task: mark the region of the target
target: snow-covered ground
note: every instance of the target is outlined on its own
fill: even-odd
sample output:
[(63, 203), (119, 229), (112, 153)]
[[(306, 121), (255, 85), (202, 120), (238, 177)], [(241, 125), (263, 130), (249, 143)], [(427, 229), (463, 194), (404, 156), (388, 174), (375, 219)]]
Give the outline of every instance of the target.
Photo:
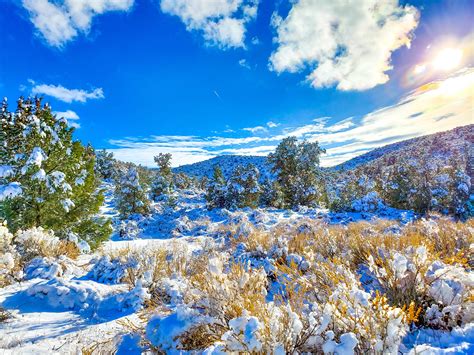
[[(119, 267), (115, 268), (110, 257), (100, 256), (118, 254), (124, 250), (144, 255), (147, 251), (155, 248), (170, 249), (182, 249), (191, 256), (203, 249), (226, 244), (220, 231), (221, 226), (248, 224), (258, 229), (268, 230), (282, 224), (291, 225), (306, 220), (319, 220), (328, 224), (346, 224), (354, 221), (365, 220), (390, 219), (404, 224), (416, 218), (412, 212), (385, 208), (375, 213), (331, 213), (327, 210), (303, 208), (297, 211), (266, 209), (232, 211), (222, 210), (208, 211), (205, 206), (204, 195), (190, 191), (181, 191), (175, 208), (158, 202), (152, 206), (153, 214), (147, 218), (139, 217), (130, 219), (127, 226), (115, 219), (115, 232), (96, 254), (83, 254), (76, 260), (39, 260), (25, 271), (25, 278), (21, 281), (0, 289), (0, 305), (11, 314), (11, 318), (0, 324), (0, 354), (71, 354), (95, 350), (103, 353), (112, 352), (121, 342), (122, 336), (130, 332), (130, 324), (144, 325), (140, 313), (150, 296), (147, 289), (140, 280), (133, 288), (121, 282), (116, 273), (123, 272)], [(405, 336), (399, 351), (426, 354), (449, 352), (458, 354), (474, 352), (474, 327), (472, 322), (461, 328), (455, 328), (451, 332), (438, 330), (418, 330)], [(106, 202), (101, 214), (116, 219), (111, 185), (107, 185)], [(122, 342), (118, 352), (138, 353), (139, 349), (135, 341)], [(341, 336), (341, 343), (334, 347), (334, 351), (345, 354), (343, 340)], [(235, 321), (236, 329), (242, 325)], [(120, 235), (120, 228), (127, 232)]]

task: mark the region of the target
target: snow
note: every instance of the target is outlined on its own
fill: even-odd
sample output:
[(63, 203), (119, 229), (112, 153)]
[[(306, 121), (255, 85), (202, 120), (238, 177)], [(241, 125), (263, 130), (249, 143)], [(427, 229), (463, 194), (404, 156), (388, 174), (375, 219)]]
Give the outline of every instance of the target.
[[(393, 234), (416, 216), (411, 212), (387, 208), (363, 209), (359, 212), (334, 213), (321, 208), (301, 208), (293, 210), (266, 209), (208, 210), (202, 193), (188, 190), (178, 191), (176, 207), (168, 207), (163, 201), (152, 204), (152, 214), (147, 217), (132, 216), (124, 221), (118, 220), (112, 195), (113, 185), (105, 182), (106, 202), (100, 214), (113, 218), (115, 229), (111, 239), (103, 244), (100, 251), (89, 255), (90, 248), (80, 240), (80, 236), (72, 235), (68, 238), (79, 246), (83, 254), (74, 260), (64, 257), (36, 257), (25, 264), (22, 281), (0, 288), (0, 305), (12, 313), (13, 318), (0, 325), (0, 349), (7, 353), (45, 354), (56, 353), (79, 353), (96, 342), (109, 342), (108, 354), (118, 349), (119, 353), (139, 353), (144, 345), (141, 336), (123, 327), (128, 322), (140, 325), (148, 342), (168, 353), (177, 352), (181, 345), (180, 336), (197, 325), (214, 325), (220, 321), (189, 302), (189, 290), (193, 288), (187, 278), (177, 273), (168, 274), (155, 281), (143, 262), (152, 250), (178, 251), (191, 260), (205, 250), (223, 250), (231, 260), (239, 261), (248, 268), (261, 268), (258, 275), (263, 280), (274, 274), (276, 261), (295, 266), (303, 276), (322, 257), (317, 255), (302, 255), (292, 252), (286, 239), (276, 241), (270, 248), (260, 245), (254, 249), (246, 242), (241, 242), (230, 251), (224, 248), (234, 237), (244, 241), (253, 231), (264, 231), (283, 226), (289, 231), (298, 226), (300, 232), (311, 231), (311, 226), (303, 221), (319, 221), (323, 224), (344, 226), (353, 221), (377, 221), (381, 218), (393, 221)], [(386, 344), (380, 341), (373, 346), (381, 352), (426, 353), (470, 353), (474, 346), (473, 309), (461, 306), (474, 283), (473, 274), (458, 266), (428, 260), (429, 251), (424, 245), (412, 250), (399, 250), (385, 256), (397, 280), (405, 280), (417, 264), (427, 265), (425, 277), (430, 281), (429, 295), (438, 303), (429, 310), (429, 321), (441, 327), (448, 314), (463, 319), (463, 326), (450, 326), (450, 330), (416, 329), (410, 332), (402, 322), (398, 308), (385, 310), (386, 324), (374, 324), (372, 305), (374, 294), (372, 285), (360, 285), (357, 275), (338, 269), (350, 282), (338, 284), (331, 298), (322, 304), (308, 304), (301, 317), (289, 304), (279, 305), (275, 298), (274, 284), (262, 290), (265, 300), (265, 314), (269, 314), (268, 329), (262, 320), (246, 311), (227, 321), (227, 329), (213, 344), (199, 352), (210, 354), (264, 350), (265, 337), (268, 331), (272, 334), (283, 332), (293, 342), (303, 336), (305, 323), (315, 329), (306, 342), (329, 354), (352, 354), (361, 346), (357, 337), (350, 329), (336, 335), (333, 330), (341, 316), (336, 302), (347, 304), (347, 313), (367, 319), (364, 326), (386, 336)], [(228, 266), (221, 254), (215, 253), (207, 262), (207, 274), (215, 278), (215, 289), (218, 294), (231, 295)], [(38, 243), (54, 248), (60, 240), (39, 227), (18, 232), (14, 239), (21, 252)], [(140, 319), (140, 312), (156, 291), (162, 294), (165, 304), (153, 310), (147, 322)], [(6, 248), (0, 259), (0, 268), (13, 269), (16, 255)], [(0, 225), (0, 248), (3, 238), (9, 245), (14, 238)], [(437, 234), (437, 221), (426, 220), (424, 226), (429, 233)], [(371, 270), (365, 270), (367, 278), (381, 276), (375, 261)], [(272, 350), (276, 355), (285, 353), (284, 343), (275, 343)], [(249, 282), (248, 273), (234, 281), (241, 287)], [(221, 227), (237, 226), (233, 235), (223, 234)], [(138, 276), (133, 285), (125, 283), (130, 272)], [(199, 307), (210, 301), (195, 293)], [(172, 262), (168, 254), (166, 261)]]
[(259, 331), (263, 331), (263, 326), (256, 317), (250, 316), (245, 312), (241, 317), (235, 318), (229, 321), (230, 330), (223, 335), (221, 339), (226, 343), (228, 350), (236, 352), (252, 351), (257, 352), (262, 349), (262, 344), (259, 338)]
[(178, 306), (173, 313), (164, 316), (160, 315), (153, 318), (149, 321), (146, 330), (146, 334), (151, 344), (164, 350), (165, 351), (175, 349), (179, 344), (177, 337), (191, 328), (194, 324), (198, 324), (200, 320), (199, 314), (197, 311), (184, 306)]
[(17, 182), (13, 182), (5, 185), (0, 184), (0, 201), (4, 200), (8, 198), (14, 198), (21, 195), (23, 191), (20, 184)]
[(6, 178), (13, 175), (14, 173), (14, 171), (12, 167), (8, 165), (0, 165), (0, 178)]
[(31, 166), (41, 167), (43, 162), (43, 161), (47, 159), (47, 157), (43, 150), (39, 147), (34, 147), (24, 167), (22, 167), (21, 172), (24, 176), (28, 170)]
[(354, 349), (358, 342), (356, 336), (352, 333), (348, 333), (341, 335), (340, 339), (340, 343), (334, 342), (334, 335), (332, 331), (328, 331), (326, 334), (327, 340), (323, 346), (323, 350), (325, 354), (334, 354), (339, 355), (354, 354)]
[(415, 332), (406, 337), (404, 343), (406, 351), (404, 352), (411, 355), (420, 354), (460, 354), (472, 354), (474, 351), (474, 323), (470, 323), (462, 327), (455, 327), (452, 331), (447, 331), (428, 329), (423, 329)]

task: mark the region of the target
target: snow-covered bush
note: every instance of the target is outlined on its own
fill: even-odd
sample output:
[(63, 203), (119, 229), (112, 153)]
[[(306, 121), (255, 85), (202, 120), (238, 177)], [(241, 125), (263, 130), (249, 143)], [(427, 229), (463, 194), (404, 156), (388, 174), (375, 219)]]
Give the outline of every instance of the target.
[(27, 280), (35, 278), (48, 279), (52, 279), (56, 277), (71, 277), (82, 273), (80, 269), (76, 266), (72, 260), (65, 256), (60, 256), (56, 258), (48, 257), (36, 257), (29, 262), (24, 268), (25, 278)]
[(431, 264), (425, 275), (426, 281), (428, 285), (428, 294), (434, 301), (426, 311), (425, 316), (425, 320), (429, 326), (437, 328), (450, 329), (459, 325), (464, 325), (474, 321), (474, 274), (459, 266), (453, 265), (448, 265), (438, 260)]
[(41, 227), (35, 228), (37, 227), (26, 230), (20, 230), (16, 233), (14, 241), (23, 262), (27, 262), (36, 257), (57, 257), (64, 255), (74, 259), (79, 255), (79, 250), (77, 246), (74, 242), (65, 241), (61, 240), (55, 236), (53, 231), (46, 230)]
[[(176, 349), (204, 349), (223, 337), (225, 333), (233, 329), (232, 324), (236, 325), (236, 320), (232, 323), (232, 319), (243, 316), (245, 311), (264, 312), (266, 308), (265, 301), (267, 280), (266, 275), (262, 270), (246, 270), (244, 266), (237, 264), (231, 265), (228, 271), (224, 272), (224, 264), (225, 260), (221, 255), (209, 259), (206, 272), (193, 273), (189, 278), (190, 290), (184, 296), (184, 304), (172, 315), (153, 318), (146, 330), (153, 345), (159, 347), (165, 351)], [(171, 331), (171, 337), (164, 336)], [(170, 322), (176, 323), (173, 327)], [(238, 331), (237, 326), (233, 330)], [(241, 346), (246, 346), (243, 342)]]
[(359, 199), (354, 200), (352, 203), (352, 209), (357, 212), (374, 212), (382, 209), (385, 207), (382, 200), (378, 196), (377, 192), (373, 191)]
[(114, 290), (108, 286), (88, 280), (70, 280), (59, 278), (50, 279), (33, 284), (27, 291), (28, 296), (44, 300), (51, 307), (63, 310), (74, 310), (97, 319), (101, 319), (109, 317), (115, 313), (129, 313), (139, 311), (150, 297), (146, 289), (139, 282), (131, 291), (125, 291), (123, 288)]
[(135, 258), (139, 266), (132, 268), (132, 274), (122, 279), (134, 286), (139, 279), (148, 289), (152, 304), (166, 305), (170, 311), (163, 313), (162, 308), (155, 314), (152, 307), (147, 309), (149, 317), (144, 342), (157, 352), (192, 351), (210, 354), (237, 352), (288, 353), (398, 353), (404, 338), (411, 327), (422, 326), (447, 329), (472, 322), (472, 273), (465, 265), (473, 235), (471, 222), (459, 223), (446, 219), (427, 221), (422, 220), (404, 226), (392, 221), (363, 222), (334, 226), (308, 219), (281, 223), (271, 230), (256, 228), (244, 212), (224, 212), (229, 224), (221, 224), (216, 235), (226, 241), (218, 247), (203, 250), (193, 256), (175, 255), (173, 250), (163, 251), (159, 258), (140, 252)]
[(137, 221), (132, 219), (126, 219), (128, 220), (120, 221), (120, 224), (118, 228), (118, 234), (121, 239), (135, 239), (140, 234), (142, 230), (139, 226)]
[(219, 168), (215, 166), (214, 175), (207, 187), (207, 193), (206, 197), (209, 209), (216, 208), (223, 208), (232, 209), (248, 207), (256, 208), (259, 204), (261, 191), (259, 181), (259, 172), (257, 168), (251, 164), (244, 167), (238, 166), (226, 182), (223, 175)]
[(17, 274), (19, 266), (19, 256), (13, 244), (13, 235), (9, 231), (5, 224), (0, 224), (0, 287), (10, 284), (15, 278), (15, 274)]
[(380, 250), (380, 256), (375, 256), (369, 255), (367, 263), (370, 273), (375, 279), (372, 287), (375, 289), (380, 289), (390, 300), (394, 304), (400, 305), (407, 304), (414, 302), (421, 305), (426, 295), (426, 289), (427, 285), (424, 281), (424, 275), (433, 259), (428, 250), (424, 245), (416, 247), (409, 247), (404, 250), (399, 251), (385, 250)]

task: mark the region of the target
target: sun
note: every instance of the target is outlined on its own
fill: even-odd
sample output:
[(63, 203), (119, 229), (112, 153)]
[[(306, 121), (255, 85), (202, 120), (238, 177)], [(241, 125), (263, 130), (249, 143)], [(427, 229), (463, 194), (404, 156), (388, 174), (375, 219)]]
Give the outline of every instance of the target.
[(453, 69), (459, 66), (461, 62), (463, 54), (462, 50), (458, 48), (445, 48), (440, 50), (432, 62), (432, 65), (434, 69), (442, 71), (448, 71)]

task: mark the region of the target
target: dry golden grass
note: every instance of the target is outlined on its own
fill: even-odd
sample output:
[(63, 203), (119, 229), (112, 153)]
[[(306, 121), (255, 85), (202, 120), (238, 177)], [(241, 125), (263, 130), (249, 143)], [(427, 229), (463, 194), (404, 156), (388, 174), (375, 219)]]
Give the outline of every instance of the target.
[[(359, 341), (356, 351), (361, 353), (394, 352), (393, 344), (398, 344), (396, 340), (388, 339), (388, 329), (398, 323), (396, 337), (401, 338), (408, 325), (415, 323), (423, 326), (423, 316), (427, 308), (433, 303), (427, 292), (428, 283), (424, 278), (429, 266), (437, 259), (449, 264), (457, 264), (466, 269), (472, 265), (472, 253), (469, 248), (474, 241), (473, 237), (474, 225), (473, 220), (463, 223), (444, 218), (433, 224), (422, 220), (403, 226), (391, 221), (365, 222), (352, 223), (346, 226), (330, 226), (318, 221), (304, 221), (304, 228), (297, 224), (280, 225), (269, 231), (247, 228), (247, 233), (240, 233), (238, 225), (219, 227), (219, 233), (228, 240), (226, 252), (211, 248), (192, 258), (182, 250), (150, 250), (137, 256), (142, 270), (152, 270), (153, 279), (158, 285), (162, 278), (174, 275), (185, 278), (189, 284), (189, 289), (184, 296), (184, 303), (216, 321), (211, 324), (199, 324), (179, 336), (182, 350), (202, 350), (220, 340), (223, 334), (230, 330), (229, 321), (244, 314), (256, 317), (264, 326), (259, 332), (263, 352), (270, 353), (272, 344), (280, 343), (287, 353), (315, 351), (305, 345), (310, 337), (315, 335), (315, 326), (310, 324), (307, 317), (308, 305), (332, 308), (332, 320), (327, 329), (334, 331), (337, 340), (342, 333), (353, 332)], [(277, 269), (271, 280), (261, 270), (252, 268), (246, 264), (235, 263), (231, 257), (240, 243), (245, 243), (247, 251), (267, 253), (272, 249), (285, 248), (287, 253), (300, 255), (309, 263), (309, 267), (301, 268), (284, 255), (272, 261)], [(363, 289), (358, 277), (362, 266), (366, 268), (375, 267), (382, 273), (375, 275), (382, 292), (371, 296), (366, 304), (362, 304), (355, 294)], [(392, 260), (397, 251), (408, 259), (412, 266), (403, 276), (397, 275)], [(288, 330), (292, 328), (292, 312), (296, 313), (303, 324), (303, 331), (296, 337), (289, 336)], [(281, 289), (274, 295), (273, 303), (267, 302), (267, 289), (275, 277)], [(162, 306), (163, 295), (158, 292), (153, 298), (155, 302), (150, 308)], [(130, 284), (134, 284), (141, 275), (133, 273), (127, 277)], [(216, 259), (222, 270), (211, 270)], [(134, 253), (129, 250), (122, 252), (122, 257)]]
[(21, 257), (23, 265), (36, 257), (49, 257), (56, 258), (60, 256), (66, 256), (72, 259), (76, 259), (80, 254), (79, 250), (75, 243), (68, 241), (60, 241), (56, 243), (51, 243), (47, 241), (43, 240), (37, 240), (31, 239), (24, 242), (22, 246), (23, 251)]

